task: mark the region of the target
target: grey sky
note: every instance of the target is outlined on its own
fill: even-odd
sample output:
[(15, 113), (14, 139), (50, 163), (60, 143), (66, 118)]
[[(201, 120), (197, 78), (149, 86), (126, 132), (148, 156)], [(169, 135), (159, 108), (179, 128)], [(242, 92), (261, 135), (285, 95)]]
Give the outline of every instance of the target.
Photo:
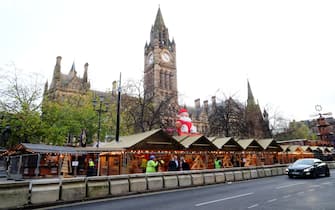
[(314, 105), (321, 104), (324, 112), (333, 112), (335, 108), (335, 89), (333, 85), (335, 62), (335, 1), (286, 0), (276, 1), (269, 0), (243, 1), (197, 0), (193, 1), (163, 0), (159, 1), (153, 0), (140, 1), (134, 0), (115, 1), (55, 0), (2, 0), (0, 4), (0, 23), (2, 32), (0, 42), (0, 67), (12, 62), (22, 70), (28, 72), (39, 72), (50, 82), (57, 56), (62, 56), (62, 72), (68, 73), (74, 60), (79, 75), (83, 75), (84, 63), (89, 62), (89, 78), (93, 89), (104, 90), (111, 88), (113, 80), (117, 80), (121, 71), (124, 79), (142, 79), (144, 64), (144, 45), (150, 38), (150, 30), (155, 18), (159, 5), (161, 9), (165, 23), (169, 30), (170, 37), (175, 39), (177, 50), (178, 89), (180, 93), (180, 103), (192, 106), (195, 99), (208, 100), (214, 95), (220, 98), (225, 94), (236, 98), (244, 102), (247, 96), (247, 79), (249, 80), (255, 97), (262, 107), (271, 108), (270, 112), (278, 111), (287, 118), (300, 120), (307, 119), (315, 112)]

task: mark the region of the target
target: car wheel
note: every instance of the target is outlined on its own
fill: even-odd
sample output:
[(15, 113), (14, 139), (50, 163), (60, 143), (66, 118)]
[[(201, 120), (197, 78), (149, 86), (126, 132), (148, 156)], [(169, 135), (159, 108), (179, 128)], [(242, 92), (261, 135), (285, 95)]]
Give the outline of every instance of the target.
[(330, 173), (329, 169), (327, 170), (326, 171), (325, 176), (328, 177), (330, 177)]
[(293, 177), (293, 175), (288, 175), (288, 176), (291, 180)]

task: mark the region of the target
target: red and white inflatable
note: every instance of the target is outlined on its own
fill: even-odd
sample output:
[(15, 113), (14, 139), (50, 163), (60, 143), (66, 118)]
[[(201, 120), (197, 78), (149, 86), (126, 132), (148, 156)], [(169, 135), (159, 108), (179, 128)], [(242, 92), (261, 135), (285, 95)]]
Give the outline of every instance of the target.
[(176, 122), (176, 126), (179, 137), (181, 135), (186, 135), (193, 134), (197, 133), (196, 127), (194, 126), (187, 110), (188, 109), (182, 108), (178, 113), (178, 118)]

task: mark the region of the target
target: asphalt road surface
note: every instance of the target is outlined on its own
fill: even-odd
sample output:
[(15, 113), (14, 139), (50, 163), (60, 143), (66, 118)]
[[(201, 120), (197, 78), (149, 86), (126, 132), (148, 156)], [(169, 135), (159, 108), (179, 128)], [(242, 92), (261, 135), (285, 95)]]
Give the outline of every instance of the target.
[(70, 204), (57, 207), (56, 209), (79, 209), (84, 210), (92, 209), (96, 210), (100, 209), (121, 210), (217, 210), (237, 210), (241, 209), (246, 210), (325, 210), (335, 210), (335, 170), (331, 170), (331, 177), (320, 177), (316, 179), (290, 179), (286, 176), (278, 176), (251, 180), (192, 188), (154, 193), (129, 196), (120, 198), (113, 198), (96, 201), (83, 202), (79, 204)]

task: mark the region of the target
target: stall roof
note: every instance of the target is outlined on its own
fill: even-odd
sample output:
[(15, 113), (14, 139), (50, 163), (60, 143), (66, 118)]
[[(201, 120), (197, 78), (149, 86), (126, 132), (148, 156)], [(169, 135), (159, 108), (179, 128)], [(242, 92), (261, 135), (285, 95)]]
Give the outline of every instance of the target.
[(243, 150), (243, 149), (240, 144), (239, 144), (235, 141), (233, 137), (220, 137), (218, 138), (212, 138), (212, 140), (213, 144), (221, 150), (234, 151), (238, 151)]
[(122, 150), (126, 149), (147, 150), (160, 150), (164, 149), (169, 150), (181, 150), (185, 148), (177, 141), (173, 137), (169, 135), (161, 129), (156, 129), (149, 131), (145, 132), (127, 136), (124, 136), (120, 137), (119, 142), (113, 141), (105, 144), (100, 147), (107, 148), (119, 149)]
[(181, 143), (184, 147), (188, 149), (203, 150), (210, 150), (214, 151), (218, 149), (206, 136), (202, 135), (190, 135), (192, 136), (187, 136), (187, 137), (182, 139), (181, 142)]
[(24, 150), (31, 153), (68, 153), (73, 154), (78, 153), (75, 149), (74, 147), (60, 146), (51, 145), (41, 144), (23, 143), (19, 144), (13, 149), (16, 151), (22, 151)]
[(262, 146), (254, 139), (241, 139), (237, 140), (237, 142), (244, 150), (255, 151), (263, 150)]
[(291, 145), (280, 145), (281, 149), (282, 147), (283, 152), (289, 152), (289, 146)]
[(264, 150), (273, 151), (282, 151), (282, 149), (278, 143), (272, 138), (267, 138), (269, 139), (257, 139), (256, 141), (261, 145)]

